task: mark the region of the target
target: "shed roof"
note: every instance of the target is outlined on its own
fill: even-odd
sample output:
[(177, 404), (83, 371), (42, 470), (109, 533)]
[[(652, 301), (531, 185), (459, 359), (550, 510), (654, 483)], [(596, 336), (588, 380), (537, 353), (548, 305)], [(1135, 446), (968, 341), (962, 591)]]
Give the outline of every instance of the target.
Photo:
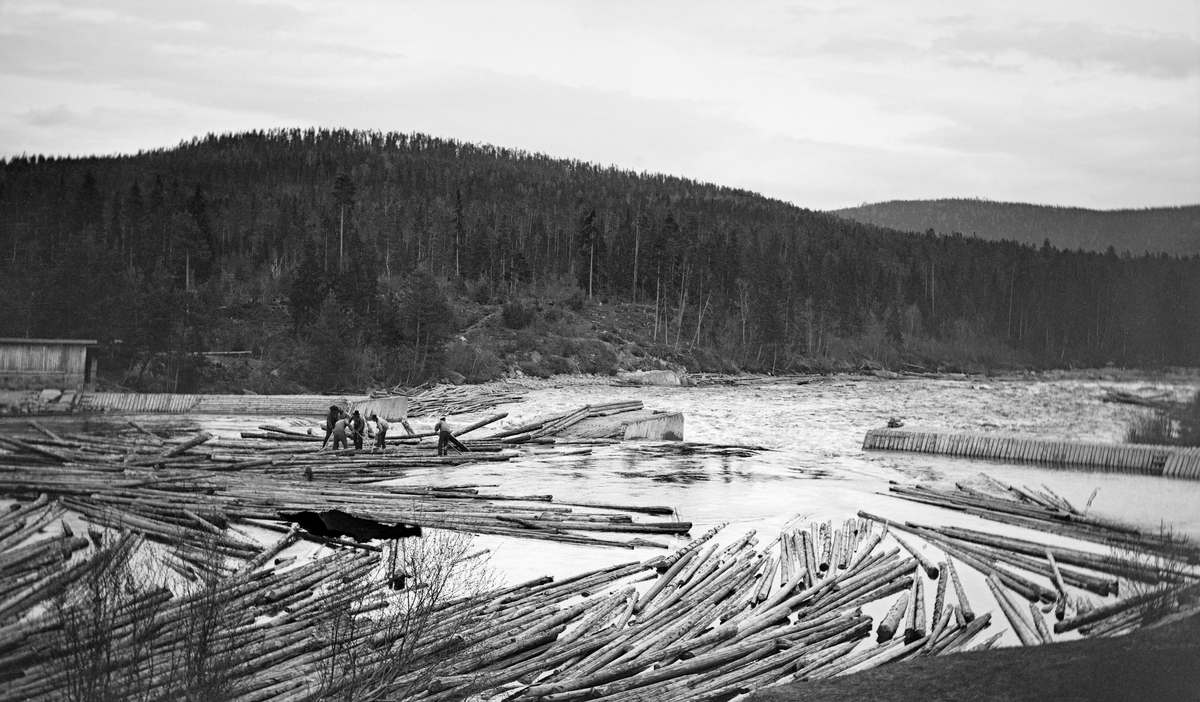
[(50, 344), (73, 345), (98, 345), (97, 340), (81, 339), (50, 339), (28, 338), (0, 338), (0, 344)]

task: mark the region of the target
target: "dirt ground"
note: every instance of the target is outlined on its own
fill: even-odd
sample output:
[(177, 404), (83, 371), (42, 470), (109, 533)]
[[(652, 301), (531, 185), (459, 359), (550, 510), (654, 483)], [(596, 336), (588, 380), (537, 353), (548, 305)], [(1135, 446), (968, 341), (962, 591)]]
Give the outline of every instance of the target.
[(1200, 613), (1186, 619), (1121, 637), (1080, 640), (1030, 648), (1008, 648), (911, 661), (829, 680), (797, 683), (763, 690), (748, 697), (745, 702), (850, 702), (1073, 701), (1142, 700), (1153, 701), (1200, 700)]

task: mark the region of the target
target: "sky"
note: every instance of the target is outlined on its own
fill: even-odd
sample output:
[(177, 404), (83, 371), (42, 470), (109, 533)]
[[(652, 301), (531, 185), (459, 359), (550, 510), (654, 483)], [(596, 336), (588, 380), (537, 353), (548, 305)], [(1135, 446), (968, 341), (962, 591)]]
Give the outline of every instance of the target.
[(836, 2), (593, 0), (495, 0), (488, 2), (153, 0), (74, 2), (0, 0), (0, 154), (104, 155), (167, 147), (203, 134), (309, 126), (422, 133), (745, 188), (811, 209), (832, 209), (888, 200), (965, 197), (1106, 209), (1200, 204), (1200, 0), (1059, 0)]

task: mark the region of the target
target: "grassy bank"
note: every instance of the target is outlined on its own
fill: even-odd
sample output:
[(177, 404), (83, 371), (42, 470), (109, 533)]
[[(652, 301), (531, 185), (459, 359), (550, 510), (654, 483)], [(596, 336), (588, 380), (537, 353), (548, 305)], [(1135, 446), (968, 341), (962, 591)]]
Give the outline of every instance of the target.
[(938, 659), (916, 659), (902, 664), (883, 667), (840, 678), (800, 683), (764, 690), (750, 696), (746, 702), (938, 702), (1062, 701), (1135, 700), (1196, 700), (1200, 694), (1200, 613), (1182, 620), (1119, 637), (1087, 639), (1028, 648), (1009, 648), (965, 653)]

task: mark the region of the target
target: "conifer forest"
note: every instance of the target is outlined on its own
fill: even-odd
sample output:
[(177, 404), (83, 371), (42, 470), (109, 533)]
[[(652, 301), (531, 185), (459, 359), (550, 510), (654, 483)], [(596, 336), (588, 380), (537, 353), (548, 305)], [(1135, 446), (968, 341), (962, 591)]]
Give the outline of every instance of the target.
[[(861, 224), (748, 192), (690, 180), (415, 134), (309, 130), (276, 130), (198, 138), (171, 148), (126, 155), (69, 158), (15, 157), (0, 163), (0, 337), (96, 338), (107, 378), (134, 389), (205, 390), (197, 352), (249, 351), (255, 359), (273, 358), (271, 373), (252, 382), (256, 391), (337, 390), (342, 385), (416, 384), (462, 367), (462, 347), (488, 310), (499, 311), (508, 331), (600, 308), (632, 310), (643, 316), (636, 330), (648, 354), (699, 370), (781, 372), (869, 362), (896, 368), (944, 363), (1025, 368), (1128, 366), (1152, 368), (1200, 364), (1200, 257), (1070, 250), (962, 236), (907, 233)], [(505, 347), (474, 348), (470, 366), (505, 371)], [(635, 330), (616, 330), (626, 342)]]

